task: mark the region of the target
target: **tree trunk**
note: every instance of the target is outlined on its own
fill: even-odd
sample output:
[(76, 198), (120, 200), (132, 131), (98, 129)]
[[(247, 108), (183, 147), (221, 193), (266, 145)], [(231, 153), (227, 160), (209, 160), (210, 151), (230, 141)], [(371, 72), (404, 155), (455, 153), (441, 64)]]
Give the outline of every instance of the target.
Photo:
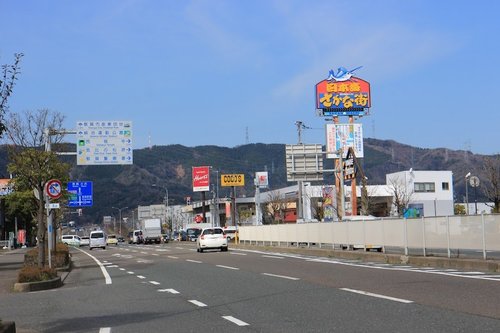
[[(43, 268), (45, 265), (45, 234), (44, 213), (45, 213), (44, 209), (44, 205), (43, 196), (38, 201), (38, 212), (37, 216), (38, 226), (37, 234), (38, 242), (38, 267)], [(40, 190), (39, 193), (43, 193)]]

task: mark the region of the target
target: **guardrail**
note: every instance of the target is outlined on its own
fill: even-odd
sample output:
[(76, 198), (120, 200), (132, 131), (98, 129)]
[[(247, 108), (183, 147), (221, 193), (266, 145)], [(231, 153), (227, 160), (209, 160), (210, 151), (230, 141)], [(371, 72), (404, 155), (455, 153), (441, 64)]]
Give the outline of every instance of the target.
[(385, 219), (339, 222), (318, 222), (295, 224), (283, 224), (256, 226), (240, 226), (239, 231), (240, 242), (259, 245), (284, 246), (299, 246), (303, 244), (325, 248), (342, 248), (348, 246), (355, 246), (367, 249), (373, 246), (381, 246), (384, 252), (389, 251), (399, 251), (407, 255), (412, 254), (425, 256), (430, 255), (445, 255), (449, 257), (464, 255), (482, 255), (483, 259), (493, 256), (500, 256), (500, 214), (495, 214), (481, 215), (430, 217), (411, 219)]

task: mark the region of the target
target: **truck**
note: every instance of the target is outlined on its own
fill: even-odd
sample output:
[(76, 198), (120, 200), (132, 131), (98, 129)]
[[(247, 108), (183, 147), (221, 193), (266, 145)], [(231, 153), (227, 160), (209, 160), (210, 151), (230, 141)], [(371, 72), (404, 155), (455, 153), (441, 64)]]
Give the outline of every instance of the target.
[(143, 235), (143, 239), (144, 243), (154, 243), (158, 244), (160, 243), (162, 238), (161, 219), (157, 218), (152, 218), (150, 219), (145, 219), (141, 220), (141, 227)]

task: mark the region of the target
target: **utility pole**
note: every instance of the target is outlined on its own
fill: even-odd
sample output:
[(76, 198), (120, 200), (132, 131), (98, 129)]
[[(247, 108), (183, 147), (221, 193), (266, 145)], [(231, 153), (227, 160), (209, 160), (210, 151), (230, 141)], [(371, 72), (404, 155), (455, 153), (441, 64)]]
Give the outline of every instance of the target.
[(119, 208), (115, 207), (111, 207), (114, 209), (117, 209), (119, 212), (119, 235), (122, 236), (122, 231), (121, 227), (122, 223), (122, 210), (127, 209), (128, 207), (128, 206), (126, 207)]

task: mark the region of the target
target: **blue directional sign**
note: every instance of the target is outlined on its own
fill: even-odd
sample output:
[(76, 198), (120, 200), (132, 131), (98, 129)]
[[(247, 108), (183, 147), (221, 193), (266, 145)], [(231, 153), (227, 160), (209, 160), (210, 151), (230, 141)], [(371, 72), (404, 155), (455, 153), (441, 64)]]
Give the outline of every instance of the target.
[(68, 195), (69, 193), (68, 206), (71, 207), (89, 207), (93, 205), (92, 188), (92, 181), (77, 181), (75, 182), (68, 182)]

